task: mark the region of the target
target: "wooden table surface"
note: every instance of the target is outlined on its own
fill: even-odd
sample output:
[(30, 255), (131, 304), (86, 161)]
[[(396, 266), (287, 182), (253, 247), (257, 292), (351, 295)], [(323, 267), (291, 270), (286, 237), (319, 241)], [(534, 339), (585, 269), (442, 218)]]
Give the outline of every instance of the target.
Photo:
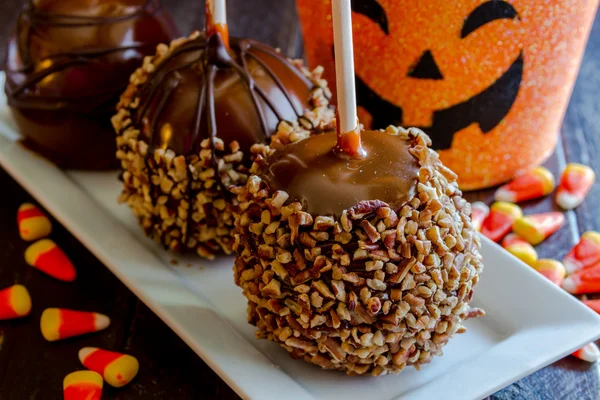
[[(69, 233), (53, 219), (53, 238), (66, 252), (78, 267), (78, 281), (74, 284), (66, 284), (49, 279), (25, 264), (23, 254), (27, 244), (19, 238), (15, 221), (17, 209), (22, 202), (34, 200), (0, 168), (0, 248), (0, 289), (18, 282), (25, 284), (34, 295), (35, 307), (30, 318), (0, 323), (0, 399), (61, 399), (62, 379), (67, 373), (81, 368), (76, 352), (83, 346), (105, 347), (133, 354), (140, 360), (141, 369), (139, 375), (131, 385), (117, 390), (105, 385), (103, 399), (238, 399), (236, 395), (215, 373)], [(563, 127), (557, 150), (546, 165), (556, 173), (568, 162), (580, 162), (591, 166), (600, 175), (600, 100), (600, 18), (597, 18)], [(298, 55), (302, 51), (294, 0), (229, 0), (229, 8), (232, 34), (251, 36), (280, 47), (289, 55)], [(52, 306), (94, 310), (111, 315), (112, 323), (105, 333), (48, 344), (39, 333), (39, 320), (42, 310)], [(600, 201), (600, 184), (596, 183), (583, 206), (568, 214), (567, 225), (537, 248), (540, 256), (561, 259), (585, 230), (600, 230), (600, 216), (596, 208)], [(203, 1), (163, 1), (171, 9), (183, 33), (203, 26)], [(0, 18), (0, 42), (5, 43), (11, 25), (23, 1), (5, 0)], [(574, 379), (597, 380), (598, 368), (568, 359), (548, 368), (564, 368), (579, 371)], [(551, 197), (524, 205), (528, 213), (554, 209), (554, 201)], [(493, 190), (466, 194), (470, 200), (481, 199), (490, 202)]]

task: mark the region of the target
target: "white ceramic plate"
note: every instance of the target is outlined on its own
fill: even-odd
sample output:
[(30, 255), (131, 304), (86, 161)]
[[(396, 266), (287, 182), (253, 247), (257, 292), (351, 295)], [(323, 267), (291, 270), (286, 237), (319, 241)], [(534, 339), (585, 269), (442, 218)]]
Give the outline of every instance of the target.
[[(102, 262), (160, 317), (242, 397), (247, 399), (274, 400), (283, 398), (296, 400), (305, 399), (385, 400), (402, 398), (419, 399), (477, 399), (482, 398), (564, 356), (586, 343), (600, 336), (600, 317), (492, 242), (483, 239), (484, 274), (475, 291), (473, 303), (487, 311), (487, 317), (467, 322), (468, 332), (458, 336), (446, 347), (444, 356), (436, 358), (419, 372), (409, 367), (399, 375), (380, 377), (349, 377), (337, 372), (326, 372), (300, 361), (294, 361), (276, 344), (254, 339), (254, 328), (246, 323), (245, 300), (232, 280), (232, 257), (224, 257), (212, 262), (180, 257), (167, 253), (143, 235), (127, 207), (115, 204), (120, 188), (116, 172), (99, 173), (63, 171), (14, 142), (17, 137), (5, 106), (0, 106), (0, 164), (48, 210), (92, 251)], [(178, 267), (171, 264), (173, 259), (179, 260)]]

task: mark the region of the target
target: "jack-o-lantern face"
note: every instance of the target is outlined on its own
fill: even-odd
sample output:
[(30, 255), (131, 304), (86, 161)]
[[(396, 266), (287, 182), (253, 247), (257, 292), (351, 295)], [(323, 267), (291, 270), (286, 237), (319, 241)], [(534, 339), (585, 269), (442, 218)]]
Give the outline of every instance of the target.
[[(390, 124), (419, 127), (430, 135), (444, 162), (458, 173), (461, 187), (469, 189), (492, 185), (508, 179), (518, 172), (542, 161), (553, 150), (558, 129), (598, 0), (433, 0), (352, 0), (356, 80), (360, 118), (363, 123), (374, 128), (383, 128)], [(306, 53), (309, 63), (325, 65), (330, 83), (334, 83), (330, 0), (297, 0), (303, 25)]]
[[(367, 46), (359, 31), (355, 42), (363, 49), (363, 57), (358, 59), (356, 80), (359, 105), (370, 114), (372, 126), (384, 127), (390, 124), (398, 125), (419, 126), (430, 135), (437, 149), (447, 149), (451, 147), (454, 134), (474, 123), (478, 124), (483, 133), (489, 132), (503, 120), (515, 101), (522, 78), (523, 66), (523, 57), (518, 45), (519, 39), (507, 25), (513, 25), (518, 19), (518, 12), (506, 1), (489, 0), (478, 6), (462, 19), (458, 19), (461, 24), (438, 26), (419, 26), (419, 30), (391, 21), (391, 33), (386, 11), (376, 0), (356, 0), (352, 2), (354, 11), (367, 17), (380, 28), (382, 35), (389, 36), (394, 35), (394, 30), (413, 44), (405, 54), (404, 48), (384, 39), (382, 49)], [(494, 52), (495, 57), (490, 57), (485, 54), (472, 54), (470, 58), (465, 58), (469, 48), (482, 39), (475, 37), (477, 30), (485, 31), (483, 37), (491, 35), (502, 42), (501, 46), (509, 46), (509, 51)], [(395, 73), (385, 67), (406, 71), (403, 77), (378, 88), (379, 78), (369, 82), (368, 77), (376, 76), (373, 68), (381, 68), (382, 74)], [(367, 60), (377, 58), (377, 51), (382, 51), (394, 61), (393, 66), (386, 62), (381, 66)], [(439, 42), (445, 35), (452, 35), (460, 40)], [(420, 93), (431, 94), (414, 101), (411, 97)], [(486, 27), (496, 20), (510, 20), (495, 26)], [(401, 2), (396, 2), (402, 12), (409, 12)], [(447, 65), (443, 73), (437, 59)], [(506, 63), (512, 53), (516, 53), (511, 62)], [(404, 87), (412, 87), (414, 91), (407, 92)], [(433, 18), (423, 22), (437, 23)], [(426, 37), (421, 32), (431, 32)], [(487, 61), (482, 69), (482, 60)]]

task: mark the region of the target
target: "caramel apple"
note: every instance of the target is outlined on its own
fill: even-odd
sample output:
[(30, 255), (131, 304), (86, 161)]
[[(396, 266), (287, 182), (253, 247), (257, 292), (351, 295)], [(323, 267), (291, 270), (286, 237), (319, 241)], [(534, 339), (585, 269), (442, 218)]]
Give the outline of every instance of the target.
[(230, 207), (234, 198), (228, 191), (229, 186), (245, 183), (252, 160), (252, 149), (260, 153), (263, 144), (270, 144), (277, 148), (307, 137), (311, 129), (315, 132), (325, 128), (333, 118), (333, 112), (328, 106), (329, 91), (319, 69), (311, 73), (298, 63), (290, 61), (270, 47), (251, 39), (229, 38), (226, 31), (213, 29), (209, 18), (207, 34), (196, 32), (190, 36), (159, 47), (156, 56), (145, 63), (132, 77), (130, 86), (123, 95), (113, 122), (117, 133), (118, 157), (122, 164), (124, 189), (120, 201), (129, 204), (148, 235), (169, 249), (177, 251), (193, 251), (204, 257), (212, 258), (219, 253), (231, 254), (233, 217)]
[(470, 218), (471, 208), (458, 189), (456, 175), (442, 164), (427, 135), (418, 129), (389, 126), (386, 131), (362, 131), (356, 119), (356, 102), (353, 84), (350, 0), (333, 0), (339, 116), (337, 131), (312, 136), (275, 151), (266, 147), (256, 158), (246, 184), (231, 189), (237, 196), (234, 250), (238, 253), (234, 267), (234, 279), (248, 301), (248, 321), (257, 327), (257, 337), (277, 342), (296, 359), (302, 359), (326, 369), (342, 370), (349, 374), (382, 375), (399, 372), (409, 364), (417, 368), (432, 359), (455, 334), (464, 332), (463, 320), (484, 314), (469, 304), (483, 267), (480, 252), (480, 240)]
[(158, 0), (33, 0), (28, 2), (18, 19), (15, 36), (8, 43), (5, 90), (12, 113), (19, 129), (25, 140), (25, 144), (65, 168), (102, 169), (116, 166), (114, 136), (110, 121), (120, 95), (127, 86), (129, 77), (147, 55), (153, 54), (157, 45), (170, 40), (177, 34), (169, 15)]
[(386, 132), (368, 131), (362, 133), (366, 159), (348, 159), (334, 154), (335, 133), (314, 136), (258, 158), (246, 185), (234, 189), (239, 203), (234, 247), (238, 253), (234, 269), (235, 280), (248, 300), (248, 321), (258, 327), (257, 336), (277, 342), (294, 356), (327, 369), (338, 369), (350, 374), (383, 374), (400, 371), (407, 365), (419, 366), (442, 352), (442, 348), (452, 336), (465, 331), (463, 320), (484, 313), (468, 306), (483, 266), (479, 252), (480, 240), (470, 220), (470, 204), (462, 198), (456, 182), (456, 175), (441, 164), (426, 135), (419, 130), (390, 127)]

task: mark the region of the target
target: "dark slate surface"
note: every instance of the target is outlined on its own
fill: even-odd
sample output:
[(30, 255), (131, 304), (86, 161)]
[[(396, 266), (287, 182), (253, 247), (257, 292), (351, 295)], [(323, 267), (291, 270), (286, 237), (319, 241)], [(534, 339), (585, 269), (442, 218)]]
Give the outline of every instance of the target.
[[(0, 168), (0, 210), (0, 288), (17, 282), (26, 284), (31, 290), (35, 307), (31, 316), (22, 320), (0, 323), (0, 399), (60, 399), (63, 375), (80, 367), (77, 357), (78, 348), (89, 345), (105, 347), (134, 354), (141, 362), (141, 373), (132, 384), (118, 390), (106, 387), (103, 399), (238, 399), (236, 395), (223, 381), (71, 235), (55, 221), (53, 238), (72, 258), (80, 268), (77, 284), (65, 284), (54, 281), (27, 267), (22, 257), (26, 244), (19, 238), (15, 223), (16, 210), (23, 201), (32, 201), (30, 196)], [(561, 143), (546, 165), (557, 174), (566, 160), (589, 164), (600, 174), (600, 160), (597, 156), (600, 145), (600, 103), (597, 96), (600, 91), (600, 18), (597, 18), (562, 130)], [(600, 390), (598, 365), (593, 365), (568, 357), (495, 394), (493, 399), (566, 399), (573, 400), (600, 399)], [(301, 51), (298, 22), (293, 0), (228, 0), (232, 34), (250, 36), (282, 48), (287, 54), (298, 55)], [(39, 332), (39, 317), (43, 308), (52, 306), (74, 307), (107, 313), (113, 320), (111, 327), (103, 333), (52, 344), (45, 342)], [(569, 213), (568, 222), (561, 230), (538, 248), (541, 257), (561, 258), (584, 231), (592, 229), (600, 230), (600, 214), (596, 211), (600, 198), (600, 183), (596, 183), (585, 203), (574, 212)], [(165, 1), (184, 34), (203, 25), (203, 1), (170, 0)], [(12, 29), (11, 23), (24, 1), (4, 0), (0, 17), (0, 43), (5, 43)], [(553, 209), (553, 198), (525, 204), (526, 214)], [(490, 190), (466, 194), (470, 200), (492, 200)], [(0, 56), (5, 56), (3, 47)]]

